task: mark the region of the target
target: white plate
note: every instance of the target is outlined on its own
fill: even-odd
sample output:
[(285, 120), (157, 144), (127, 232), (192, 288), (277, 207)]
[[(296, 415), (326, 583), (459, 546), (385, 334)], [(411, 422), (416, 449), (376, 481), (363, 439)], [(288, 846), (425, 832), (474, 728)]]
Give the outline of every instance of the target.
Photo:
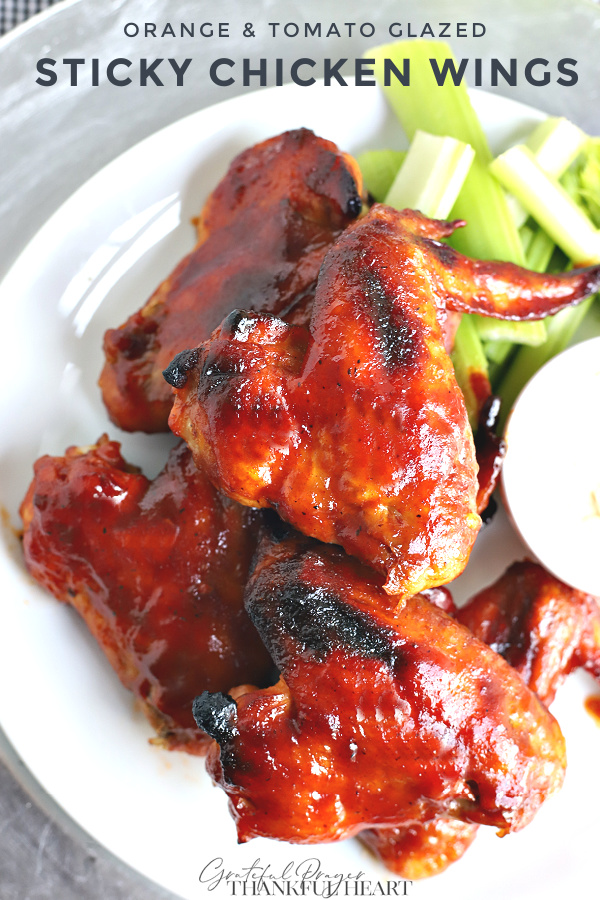
[[(600, 517), (598, 506), (600, 491), (600, 416), (600, 337), (565, 350), (545, 364), (527, 384), (514, 404), (506, 428), (507, 452), (502, 471), (502, 496), (515, 528), (537, 559), (560, 579), (583, 591), (600, 597), (600, 567), (597, 562), (600, 543)], [(548, 440), (548, 396), (553, 398), (552, 441)], [(564, 473), (558, 484), (555, 477), (557, 472)]]
[[(246, 95), (188, 117), (134, 147), (92, 178), (49, 220), (20, 256), (0, 288), (2, 360), (10, 390), (3, 391), (0, 454), (3, 506), (17, 527), (17, 509), (31, 476), (31, 463), (43, 452), (61, 454), (69, 443), (90, 443), (104, 430), (123, 440), (124, 455), (153, 475), (162, 465), (170, 439), (166, 436), (121, 435), (108, 423), (95, 383), (102, 363), (101, 340), (104, 329), (119, 323), (142, 303), (194, 241), (191, 220), (235, 153), (256, 141), (291, 127), (308, 126), (351, 152), (403, 143), (401, 133), (376, 90), (337, 87), (304, 89), (291, 86)], [(23, 569), (18, 542), (7, 527), (0, 551), (3, 592), (0, 613), (0, 721), (18, 753), (43, 786), (76, 822), (125, 862), (187, 900), (206, 895), (206, 886), (198, 883), (199, 872), (213, 857), (222, 857), (226, 866), (236, 871), (258, 858), (275, 869), (315, 856), (325, 871), (364, 872), (373, 882), (387, 875), (355, 841), (309, 849), (259, 840), (238, 848), (223, 793), (211, 787), (201, 761), (148, 746), (151, 732), (75, 614), (39, 590)], [(599, 790), (596, 773), (600, 731), (582, 707), (583, 698), (594, 690), (591, 682), (577, 675), (563, 688), (555, 709), (567, 738), (571, 765), (563, 792), (549, 802), (529, 829), (501, 841), (484, 828), (464, 858), (440, 877), (411, 887), (409, 897), (471, 900), (496, 900), (538, 897), (583, 896), (594, 873)], [(501, 515), (482, 534), (460, 586), (465, 596), (497, 577), (511, 559), (524, 555), (522, 546)], [(538, 112), (499, 97), (474, 93), (475, 103), (496, 151), (524, 134), (541, 118)], [(223, 885), (214, 896), (227, 894)]]

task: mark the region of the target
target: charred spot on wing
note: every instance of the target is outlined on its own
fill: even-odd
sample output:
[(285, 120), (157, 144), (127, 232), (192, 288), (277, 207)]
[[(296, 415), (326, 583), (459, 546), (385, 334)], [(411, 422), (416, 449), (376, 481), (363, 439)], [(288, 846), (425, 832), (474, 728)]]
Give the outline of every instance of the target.
[[(351, 218), (357, 218), (360, 214), (362, 210), (362, 199), (358, 191), (356, 181), (351, 171), (346, 168), (340, 181), (342, 204), (342, 210), (345, 215)], [(344, 199), (345, 201), (345, 209), (344, 206)]]
[(471, 794), (471, 798), (472, 802), (478, 804), (480, 801), (480, 789), (478, 784), (476, 780), (472, 779), (467, 779), (465, 784)]
[(113, 364), (117, 362), (119, 355), (128, 361), (136, 361), (152, 351), (156, 341), (157, 322), (144, 321), (142, 326), (129, 325), (118, 329), (112, 329), (106, 332), (104, 339), (104, 347), (107, 358)]
[(238, 329), (247, 317), (247, 313), (240, 309), (234, 309), (224, 319), (221, 326), (221, 330), (224, 335), (234, 335), (238, 330)]
[(222, 746), (231, 742), (239, 733), (237, 727), (237, 706), (234, 699), (227, 694), (205, 691), (194, 699), (192, 711), (195, 721), (199, 728), (205, 732)]
[(446, 243), (435, 241), (428, 241), (429, 245), (435, 254), (440, 263), (447, 269), (453, 268), (461, 259), (460, 254), (453, 248)]
[(285, 638), (290, 637), (301, 646), (300, 653), (309, 655), (322, 663), (334, 650), (341, 650), (347, 653), (381, 661), (393, 669), (397, 660), (397, 653), (392, 634), (371, 620), (368, 615), (354, 608), (330, 590), (294, 579), (294, 573), (281, 585), (268, 585), (263, 588), (259, 583), (246, 599), (247, 611), (276, 662), (285, 656)]
[(216, 387), (220, 384), (227, 381), (233, 376), (238, 373), (230, 366), (223, 368), (218, 361), (208, 358), (205, 361), (200, 374), (200, 382), (204, 379), (210, 379), (209, 383), (202, 386), (209, 389)]
[(418, 333), (416, 329), (396, 302), (394, 297), (388, 294), (379, 275), (365, 267), (363, 278), (367, 303), (367, 310), (379, 342), (379, 347), (386, 369), (393, 373), (396, 369), (413, 364), (419, 358)]
[(482, 406), (479, 417), (478, 426), (474, 438), (476, 457), (479, 468), (478, 480), (479, 484), (477, 499), (477, 509), (485, 525), (494, 517), (497, 505), (492, 495), (499, 478), (507, 448), (506, 442), (496, 432), (498, 419), (501, 407), (500, 397), (491, 394)]
[(348, 198), (347, 207), (346, 211), (349, 216), (356, 218), (360, 215), (362, 208), (362, 200), (355, 187), (355, 193)]
[(224, 319), (220, 327), (220, 333), (222, 338), (227, 338), (245, 341), (260, 321), (277, 318), (268, 314), (262, 314), (252, 309), (234, 309)]
[(174, 388), (179, 389), (185, 386), (189, 373), (197, 364), (199, 355), (199, 348), (183, 350), (178, 353), (167, 368), (162, 373), (166, 381)]
[(278, 504), (274, 503), (272, 509), (266, 508), (261, 511), (264, 524), (268, 534), (269, 540), (275, 543), (279, 543), (290, 538), (294, 533), (294, 529), (280, 518), (276, 511)]

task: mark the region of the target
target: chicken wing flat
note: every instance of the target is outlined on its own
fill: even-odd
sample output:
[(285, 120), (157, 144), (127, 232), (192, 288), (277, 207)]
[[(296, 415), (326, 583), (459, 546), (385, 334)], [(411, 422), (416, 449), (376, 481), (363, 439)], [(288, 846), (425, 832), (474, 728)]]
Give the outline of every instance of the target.
[[(505, 658), (546, 706), (553, 701), (557, 688), (569, 672), (581, 666), (600, 680), (600, 612), (596, 599), (565, 585), (536, 563), (525, 561), (514, 564), (492, 585), (481, 591), (463, 607), (452, 613), (478, 638), (484, 641)], [(360, 839), (394, 872), (404, 878), (415, 879), (440, 872), (463, 853), (475, 837), (477, 827), (444, 817), (422, 823), (412, 823), (407, 827), (360, 832)]]
[(427, 301), (429, 276), (416, 265), (407, 277), (414, 238), (399, 226), (399, 214), (381, 207), (343, 235), (327, 255), (320, 274), (310, 331), (261, 314), (240, 313), (230, 316), (199, 351), (177, 357), (165, 375), (177, 389), (170, 427), (185, 439), (214, 482), (230, 496), (251, 506), (271, 506), (297, 529), (323, 541), (337, 544), (387, 576), (386, 589), (400, 598), (449, 581), (463, 569), (481, 523), (476, 510), (477, 477), (472, 435), (449, 357), (444, 348), (435, 304)]
[(199, 221), (197, 246), (164, 281), (145, 305), (119, 328), (107, 331), (104, 343), (106, 361), (99, 383), (111, 420), (124, 430), (166, 431), (172, 396), (160, 373), (179, 351), (204, 341), (232, 309), (240, 306), (279, 315), (291, 321), (308, 321), (316, 278), (328, 246), (361, 211), (361, 177), (357, 164), (328, 141), (322, 140), (304, 128), (262, 142), (240, 154), (207, 202)]
[(452, 618), (420, 594), (410, 599), (401, 611), (382, 589), (383, 579), (334, 546), (323, 545), (297, 535), (262, 543), (246, 593), (246, 608), (283, 676), (278, 684), (265, 690), (242, 689), (230, 695), (205, 693), (195, 701), (194, 712), (199, 725), (216, 739), (207, 756), (207, 770), (228, 794), (240, 842), (261, 835), (303, 844), (338, 840), (377, 826), (402, 827), (443, 815), (466, 822), (492, 825), (505, 832), (521, 828), (531, 819), (545, 797), (561, 786), (564, 767), (564, 741), (555, 720), (509, 664)]
[(257, 535), (257, 514), (221, 497), (197, 469), (183, 443), (173, 450), (163, 471), (152, 482), (123, 460), (117, 443), (103, 437), (94, 448), (69, 448), (64, 457), (45, 456), (35, 464), (35, 476), (20, 510), (24, 521), (24, 551), (27, 568), (40, 583), (79, 612), (125, 686), (141, 699), (144, 711), (166, 747), (200, 754), (206, 749), (206, 737), (195, 727), (191, 705), (200, 685), (217, 692), (242, 683), (266, 684), (273, 665), (243, 607), (243, 591)]
[(557, 688), (569, 672), (581, 667), (600, 679), (600, 610), (596, 599), (564, 584), (539, 565), (530, 561), (515, 563), (492, 585), (481, 591), (456, 613), (457, 619), (500, 654), (513, 666), (546, 705), (553, 701)]
[(345, 231), (326, 256), (319, 277), (310, 330), (258, 313), (236, 311), (200, 348), (179, 354), (164, 374), (177, 393), (169, 425), (185, 439), (215, 484), (230, 496), (253, 507), (270, 506), (297, 529), (322, 541), (336, 543), (386, 576), (386, 590), (403, 598), (432, 586), (446, 583), (462, 572), (481, 523), (477, 511), (477, 473), (472, 434), (461, 393), (443, 343), (441, 325), (446, 305), (486, 312), (525, 316), (525, 300), (539, 314), (580, 296), (599, 280), (599, 269), (548, 278), (502, 263), (475, 263), (433, 239), (449, 235), (456, 225), (427, 220), (418, 213), (375, 206), (368, 215)]

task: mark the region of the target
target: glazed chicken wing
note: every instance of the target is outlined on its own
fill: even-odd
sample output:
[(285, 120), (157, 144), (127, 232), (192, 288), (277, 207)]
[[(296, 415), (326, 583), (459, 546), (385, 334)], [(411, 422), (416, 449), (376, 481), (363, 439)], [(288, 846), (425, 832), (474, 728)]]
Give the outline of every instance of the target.
[(164, 746), (194, 753), (204, 753), (207, 738), (194, 725), (191, 706), (200, 686), (219, 692), (244, 683), (267, 684), (273, 665), (243, 607), (243, 590), (257, 536), (257, 514), (219, 495), (195, 466), (184, 444), (174, 448), (163, 471), (152, 482), (123, 460), (118, 445), (104, 437), (92, 448), (70, 448), (64, 457), (44, 457), (35, 464), (35, 476), (22, 506), (25, 560), (30, 573), (59, 599), (72, 605), (82, 616), (125, 686), (136, 694)]
[(405, 825), (389, 828), (367, 829), (359, 833), (359, 838), (386, 867), (403, 879), (416, 880), (439, 874), (460, 858), (471, 845), (477, 834), (479, 826), (474, 824), (447, 817), (438, 817), (423, 822), (415, 821)]
[[(537, 564), (525, 561), (515, 563), (493, 584), (480, 592), (454, 614), (478, 639), (483, 641), (504, 657), (546, 705), (553, 701), (557, 687), (570, 672), (581, 666), (600, 680), (600, 612), (596, 599), (565, 585)], [(360, 838), (387, 866), (402, 877), (413, 879), (437, 873), (465, 852), (475, 836), (478, 827), (445, 818), (436, 819), (399, 828), (370, 830), (361, 833)]]
[(145, 305), (119, 328), (107, 331), (104, 343), (106, 362), (99, 383), (111, 419), (124, 430), (165, 431), (173, 397), (160, 374), (177, 352), (203, 341), (230, 311), (240, 306), (276, 314), (290, 321), (308, 321), (318, 271), (326, 251), (334, 239), (361, 211), (361, 178), (357, 164), (328, 141), (322, 140), (304, 128), (265, 141), (239, 154), (207, 202), (198, 225), (198, 245), (172, 272)]
[(199, 725), (216, 739), (207, 758), (208, 771), (227, 793), (241, 842), (260, 835), (304, 844), (338, 840), (377, 826), (402, 827), (443, 815), (466, 822), (492, 825), (504, 832), (519, 829), (530, 820), (544, 799), (561, 785), (564, 767), (564, 742), (556, 721), (506, 662), (443, 611), (420, 595), (411, 598), (401, 612), (381, 588), (383, 579), (338, 549), (296, 535), (278, 541), (263, 541), (246, 593), (246, 607), (283, 677), (278, 684), (265, 690), (240, 689), (231, 695), (205, 693), (195, 701), (194, 712)]
[(581, 666), (600, 680), (600, 610), (596, 599), (564, 584), (539, 565), (529, 560), (513, 564), (495, 583), (481, 591), (456, 613), (457, 619), (500, 654), (514, 667), (545, 704), (552, 703), (557, 688), (568, 673)]
[(503, 263), (479, 263), (466, 259), (435, 239), (449, 235), (457, 223), (434, 222), (417, 213), (378, 206), (345, 232), (327, 254), (319, 278), (309, 331), (263, 314), (237, 311), (201, 347), (178, 355), (164, 374), (177, 393), (170, 427), (186, 441), (215, 484), (233, 498), (255, 507), (270, 506), (297, 529), (322, 541), (336, 543), (386, 576), (385, 589), (402, 599), (431, 586), (447, 583), (463, 570), (479, 528), (477, 470), (471, 429), (440, 330), (446, 307), (520, 317), (550, 312), (582, 295), (600, 280), (600, 267), (563, 276), (544, 277)]

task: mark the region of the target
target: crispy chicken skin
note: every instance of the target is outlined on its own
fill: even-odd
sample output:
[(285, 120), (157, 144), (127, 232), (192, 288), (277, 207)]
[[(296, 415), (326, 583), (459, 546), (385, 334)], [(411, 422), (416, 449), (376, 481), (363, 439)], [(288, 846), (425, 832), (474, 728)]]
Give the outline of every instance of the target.
[(69, 448), (64, 457), (44, 456), (35, 465), (35, 476), (22, 505), (25, 561), (31, 574), (60, 600), (70, 604), (80, 613), (125, 686), (135, 693), (165, 747), (201, 754), (206, 748), (206, 737), (195, 727), (191, 707), (200, 685), (218, 692), (246, 682), (266, 684), (273, 665), (242, 605), (243, 591), (257, 535), (257, 515), (219, 495), (194, 465), (188, 450), (182, 443), (172, 451), (163, 471), (152, 482), (123, 460), (117, 443), (103, 437), (94, 448)]
[(518, 671), (529, 686), (546, 705), (553, 701), (557, 687), (570, 672), (579, 667), (586, 669), (596, 678), (600, 678), (600, 610), (596, 599), (564, 584), (539, 565), (530, 561), (515, 563), (493, 584), (480, 592), (456, 613), (457, 619), (500, 654)]
[[(284, 519), (311, 537), (337, 544), (387, 576), (386, 589), (398, 599), (450, 580), (463, 569), (481, 522), (476, 511), (477, 474), (471, 430), (449, 357), (444, 349), (436, 304), (430, 300), (429, 277), (415, 251), (416, 239), (409, 226), (425, 227), (420, 217), (380, 207), (344, 233), (328, 253), (320, 273), (309, 334), (307, 330), (261, 314), (233, 313), (199, 350), (177, 357), (165, 375), (176, 388), (176, 400), (170, 419), (171, 429), (185, 439), (212, 479), (226, 494), (250, 506), (273, 506)], [(430, 228), (444, 231), (443, 223), (430, 223)]]
[(461, 254), (446, 244), (439, 242), (439, 238), (448, 236), (465, 222), (459, 221), (444, 223), (428, 219), (413, 211), (404, 211), (399, 214), (402, 220), (409, 216), (405, 226), (415, 235), (415, 249), (420, 251), (415, 260), (421, 264), (431, 280), (430, 295), (440, 307), (455, 312), (475, 313), (499, 319), (524, 321), (544, 318), (600, 290), (600, 264), (556, 274), (538, 273), (507, 262), (472, 259)]
[[(567, 674), (580, 666), (600, 680), (600, 612), (596, 599), (565, 585), (536, 563), (524, 561), (515, 563), (493, 584), (480, 592), (453, 615), (476, 636), (504, 657), (547, 706), (553, 701), (556, 690)], [(402, 877), (414, 879), (438, 873), (465, 852), (475, 836), (477, 827), (441, 817), (425, 823), (414, 823), (403, 828), (383, 829), (362, 832), (359, 837), (387, 866)]]
[(447, 307), (522, 318), (554, 311), (599, 285), (600, 267), (556, 276), (542, 276), (505, 263), (482, 263), (464, 258), (436, 239), (450, 235), (457, 224), (430, 220), (411, 210), (400, 212), (376, 204), (369, 214), (347, 229), (328, 252), (320, 272), (309, 331), (261, 313), (233, 312), (201, 347), (178, 354), (164, 374), (177, 393), (170, 419), (171, 430), (183, 437), (216, 486), (246, 505), (275, 508), (282, 518), (307, 535), (339, 545), (386, 576), (386, 590), (402, 599), (426, 588), (448, 582), (462, 572), (479, 528), (477, 470), (472, 436), (462, 396), (443, 342), (441, 323)]
[(304, 129), (290, 131), (245, 150), (233, 161), (227, 173), (208, 200), (198, 223), (198, 245), (160, 286), (144, 306), (117, 329), (107, 331), (104, 343), (106, 362), (99, 382), (110, 419), (126, 431), (166, 431), (172, 395), (160, 374), (177, 352), (202, 342), (231, 310), (240, 306), (279, 315), (290, 321), (307, 321), (319, 267), (331, 242), (361, 212), (361, 176), (356, 162), (329, 142)]
[(295, 535), (262, 542), (246, 593), (246, 607), (282, 675), (278, 684), (265, 690), (242, 689), (230, 695), (204, 693), (194, 703), (197, 723), (216, 739), (207, 756), (207, 770), (228, 794), (240, 842), (259, 835), (301, 843), (332, 841), (352, 836), (366, 828), (403, 826), (445, 815), (466, 822), (492, 825), (504, 832), (519, 829), (531, 819), (544, 799), (561, 785), (564, 767), (564, 742), (556, 721), (508, 664), (451, 617), (421, 595), (411, 598), (401, 612), (382, 589), (383, 579), (337, 548)]
[(367, 829), (359, 834), (359, 838), (386, 867), (402, 878), (410, 880), (417, 880), (439, 874), (463, 855), (475, 839), (479, 826), (474, 824), (446, 817), (439, 817), (422, 822), (412, 822), (406, 825), (390, 828)]

